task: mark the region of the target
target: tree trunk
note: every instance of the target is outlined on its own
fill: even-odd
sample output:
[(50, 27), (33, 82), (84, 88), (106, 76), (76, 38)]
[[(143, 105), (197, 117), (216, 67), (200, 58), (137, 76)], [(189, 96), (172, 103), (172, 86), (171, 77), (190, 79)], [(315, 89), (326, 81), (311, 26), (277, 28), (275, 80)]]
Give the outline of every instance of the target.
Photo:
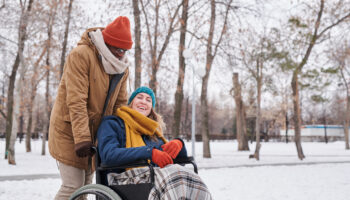
[(46, 61), (47, 67), (47, 75), (46, 84), (45, 103), (45, 108), (44, 121), (42, 141), (42, 148), (41, 155), (45, 155), (46, 153), (46, 141), (48, 133), (49, 127), (50, 109), (50, 98), (49, 94), (50, 74), (50, 64), (49, 62), (50, 48), (48, 48), (47, 59), (47, 63)]
[(25, 68), (23, 62), (21, 60), (20, 77), (17, 81), (17, 85), (16, 90), (17, 90), (17, 94), (14, 99), (14, 104), (13, 119), (13, 123), (11, 133), (8, 155), (8, 163), (14, 165), (16, 165), (15, 156), (15, 144), (17, 136), (18, 128), (18, 121), (20, 116), (19, 111), (20, 111), (21, 91), (23, 86), (24, 80)]
[[(35, 99), (37, 88), (37, 84), (33, 84), (32, 82), (32, 87), (31, 94), (27, 111), (28, 113), (28, 119), (26, 133), (26, 152), (31, 152), (31, 134), (32, 130), (33, 116), (32, 112), (33, 112), (34, 101)], [(35, 74), (33, 78), (36, 77)], [(34, 81), (33, 79), (32, 81)]]
[[(203, 76), (201, 95), (201, 110), (200, 108), (201, 114), (201, 131), (203, 146), (203, 157), (206, 158), (211, 158), (210, 148), (209, 125), (209, 115), (208, 108), (207, 93), (209, 74), (209, 72), (208, 71), (204, 77)], [(206, 67), (207, 69), (210, 68), (207, 63)]]
[(346, 114), (344, 126), (345, 142), (345, 149), (348, 150), (350, 149), (349, 142), (349, 129), (350, 113), (350, 97), (348, 94), (347, 99), (347, 103), (346, 101), (347, 106), (346, 110)]
[(60, 77), (62, 77), (64, 66), (66, 54), (67, 43), (68, 39), (69, 28), (71, 16), (72, 5), (74, 0), (70, 0), (69, 3), (67, 15), (67, 20), (65, 26), (66, 24), (64, 35), (64, 39), (62, 45), (61, 61), (60, 66)]
[[(156, 97), (157, 99), (158, 97), (157, 92), (158, 94), (157, 88), (158, 84), (157, 79), (157, 74), (159, 67), (160, 66), (156, 64), (152, 64), (152, 70), (151, 70), (152, 72), (149, 83), (150, 88), (153, 90)], [(159, 102), (156, 102), (156, 109), (159, 110)], [(154, 63), (158, 62), (156, 61), (152, 62)]]
[(181, 28), (179, 46), (179, 69), (177, 85), (175, 95), (174, 119), (173, 121), (172, 132), (171, 132), (174, 138), (179, 137), (180, 133), (181, 111), (182, 113), (183, 92), (183, 88), (185, 72), (186, 65), (185, 64), (185, 59), (183, 56), (183, 52), (185, 48), (185, 43), (187, 26), (188, 4), (188, 0), (184, 0), (181, 21)]
[(324, 115), (324, 131), (325, 143), (327, 144), (328, 143), (327, 130), (327, 120), (325, 114)]
[(318, 30), (320, 26), (324, 5), (324, 0), (321, 0), (320, 9), (317, 16), (315, 23), (314, 31), (312, 37), (311, 37), (309, 45), (301, 61), (296, 68), (293, 73), (292, 82), (291, 80), (291, 85), (293, 92), (293, 99), (294, 115), (294, 119), (295, 141), (299, 160), (300, 159), (301, 160), (305, 158), (305, 156), (302, 149), (301, 142), (301, 115), (300, 106), (299, 95), (298, 80), (298, 76), (302, 69), (306, 64), (310, 55), (315, 44), (317, 39), (330, 27), (328, 27), (318, 35)]
[[(29, 108), (28, 106), (28, 116), (29, 114), (26, 134), (25, 140), (26, 148), (26, 152), (31, 152), (31, 133), (33, 117), (32, 115), (33, 109), (31, 105)], [(29, 100), (32, 101), (32, 99)]]
[[(19, 138), (19, 142), (21, 143), (23, 139), (24, 131), (23, 125), (24, 127), (23, 111), (21, 111), (22, 109), (20, 108), (21, 114), (20, 112), (19, 121), (19, 135), (20, 133)], [(21, 105), (23, 105), (22, 103), (24, 102), (22, 102)]]
[(46, 141), (48, 133), (49, 127), (49, 121), (51, 108), (50, 103), (50, 75), (51, 67), (50, 60), (51, 52), (51, 48), (52, 30), (55, 19), (57, 7), (56, 3), (51, 9), (49, 20), (47, 26), (48, 24), (48, 29), (47, 36), (48, 34), (46, 53), (46, 64), (47, 70), (46, 79), (46, 83), (45, 104), (45, 114), (42, 141), (42, 150), (41, 155), (45, 155), (46, 153)]
[(288, 113), (286, 109), (285, 117), (285, 121), (286, 129), (285, 133), (286, 139), (286, 143), (288, 143), (288, 131), (289, 125), (288, 127), (289, 124)]
[(16, 88), (16, 92), (17, 94), (14, 99), (13, 122), (11, 133), (8, 155), (8, 163), (14, 165), (16, 165), (15, 156), (15, 144), (17, 137), (19, 123), (18, 123), (20, 119), (20, 113), (21, 101), (23, 93), (22, 94), (22, 89), (24, 85), (25, 67), (24, 63), (23, 52), (22, 52), (19, 57), (20, 57), (20, 76), (18, 80), (17, 81)]
[(181, 131), (183, 135), (185, 135), (187, 140), (190, 140), (191, 136), (189, 128), (190, 127), (189, 124), (190, 124), (189, 121), (188, 116), (189, 118), (189, 97), (187, 97), (186, 100), (185, 116), (185, 118), (182, 123), (182, 131)]
[(3, 117), (6, 121), (6, 119), (7, 117), (4, 111), (3, 110), (4, 106), (5, 92), (5, 80), (3, 80), (2, 83), (2, 90), (1, 90), (2, 92), (0, 100), (0, 113)]
[(257, 160), (259, 160), (259, 155), (261, 146), (260, 141), (260, 130), (261, 112), (261, 97), (262, 79), (262, 63), (259, 62), (259, 59), (257, 62), (257, 75), (256, 79), (257, 83), (257, 101), (256, 120), (255, 130), (256, 132), (256, 145), (255, 152), (250, 158), (254, 157)]
[(11, 75), (9, 79), (9, 83), (7, 99), (7, 108), (6, 127), (6, 136), (5, 155), (5, 159), (7, 159), (9, 152), (10, 141), (12, 130), (13, 114), (14, 94), (15, 83), (17, 71), (20, 63), (19, 55), (20, 51), (19, 49), (18, 51), (15, 62), (13, 66)]
[(293, 73), (292, 84), (291, 82), (293, 92), (293, 96), (294, 114), (294, 124), (295, 138), (295, 142), (299, 159), (302, 160), (306, 157), (305, 156), (302, 149), (301, 142), (301, 120), (300, 105), (299, 98), (298, 79), (298, 71), (296, 71)]
[(226, 31), (227, 20), (229, 11), (231, 7), (232, 0), (229, 1), (226, 6), (226, 11), (224, 14), (224, 21), (218, 36), (218, 40), (214, 43), (214, 32), (218, 32), (215, 30), (216, 16), (216, 0), (211, 0), (210, 3), (211, 12), (210, 15), (210, 23), (207, 41), (206, 48), (206, 55), (205, 74), (202, 79), (201, 102), (201, 128), (203, 143), (203, 157), (207, 158), (211, 158), (210, 150), (209, 139), (209, 116), (208, 105), (207, 94), (209, 78), (210, 73), (214, 59), (220, 44), (224, 35)]
[(207, 44), (206, 57), (206, 62), (205, 69), (206, 73), (202, 79), (202, 83), (201, 98), (200, 97), (201, 103), (201, 110), (200, 108), (201, 116), (201, 132), (203, 144), (203, 157), (205, 158), (209, 158), (211, 157), (209, 141), (209, 118), (207, 96), (207, 92), (210, 70), (211, 72), (212, 63), (214, 58), (212, 50), (213, 46), (214, 31), (216, 16), (216, 11), (215, 0), (211, 0), (210, 2), (211, 6), (211, 14), (209, 31)]
[(39, 57), (35, 63), (33, 67), (33, 75), (31, 78), (31, 89), (29, 102), (27, 106), (28, 118), (28, 120), (26, 132), (26, 139), (25, 137), (26, 143), (26, 152), (31, 152), (31, 138), (33, 119), (33, 109), (35, 97), (37, 93), (37, 87), (42, 78), (38, 78), (38, 70), (40, 61), (41, 61), (45, 54), (47, 48), (45, 47), (44, 47), (42, 52)]
[(236, 105), (236, 132), (238, 144), (238, 151), (242, 151), (249, 150), (248, 140), (247, 137), (246, 132), (245, 113), (244, 104), (242, 100), (241, 91), (241, 86), (239, 82), (239, 77), (238, 73), (234, 73), (233, 76), (234, 93), (234, 97)]
[(21, 78), (22, 78), (21, 76), (19, 80), (17, 80), (17, 92), (18, 92), (14, 99), (14, 103), (13, 118), (13, 122), (11, 132), (10, 140), (8, 150), (8, 164), (15, 165), (16, 165), (15, 156), (15, 144), (17, 136), (18, 128), (19, 107), (20, 101), (20, 90), (22, 86), (22, 82)]
[(142, 68), (141, 66), (142, 62), (142, 58), (141, 39), (141, 25), (140, 12), (138, 0), (134, 0), (132, 1), (133, 7), (134, 18), (135, 24), (134, 28), (135, 36), (135, 78), (134, 87), (135, 89), (141, 86), (141, 76)]
[(14, 158), (14, 151), (9, 152), (10, 141), (12, 133), (13, 121), (13, 113), (14, 95), (14, 91), (17, 72), (19, 67), (23, 52), (26, 38), (27, 36), (27, 27), (29, 16), (30, 11), (32, 6), (33, 0), (29, 0), (27, 8), (28, 9), (22, 10), (18, 31), (19, 32), (18, 45), (18, 49), (17, 54), (12, 70), (9, 81), (7, 100), (7, 108), (6, 129), (6, 136), (5, 155), (5, 159), (7, 159), (9, 153), (12, 158), (10, 159)]

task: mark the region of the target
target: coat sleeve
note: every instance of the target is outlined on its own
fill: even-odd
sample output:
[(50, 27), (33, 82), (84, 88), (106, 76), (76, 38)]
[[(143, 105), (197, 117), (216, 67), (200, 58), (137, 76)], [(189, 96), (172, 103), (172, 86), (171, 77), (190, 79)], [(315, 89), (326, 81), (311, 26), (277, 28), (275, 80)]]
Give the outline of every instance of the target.
[(122, 106), (127, 104), (127, 100), (128, 96), (127, 91), (127, 82), (129, 74), (129, 70), (127, 68), (124, 75), (122, 79), (119, 84), (121, 84), (117, 99), (116, 100), (116, 101), (113, 108), (113, 115), (117, 116), (117, 108), (118, 108)]
[(88, 96), (89, 82), (89, 66), (90, 68), (89, 60), (87, 55), (83, 55), (83, 53), (78, 51), (72, 51), (67, 58), (66, 65), (66, 71), (64, 75), (65, 76), (67, 92), (66, 100), (68, 108), (72, 126), (72, 130), (75, 144), (84, 141), (91, 141), (91, 136), (89, 128), (89, 123), (87, 107)]
[(145, 159), (151, 159), (153, 146), (147, 146), (131, 148), (125, 148), (125, 144), (124, 140), (125, 130), (123, 123), (117, 120), (116, 121), (117, 117), (111, 116), (104, 118), (98, 130), (97, 136), (98, 138), (98, 149), (102, 164), (111, 165), (121, 165), (131, 163), (138, 160)]
[(178, 139), (182, 142), (183, 146), (177, 157), (181, 158), (182, 157), (187, 157), (188, 155), (187, 156), (187, 151), (184, 141), (180, 138), (175, 138)]

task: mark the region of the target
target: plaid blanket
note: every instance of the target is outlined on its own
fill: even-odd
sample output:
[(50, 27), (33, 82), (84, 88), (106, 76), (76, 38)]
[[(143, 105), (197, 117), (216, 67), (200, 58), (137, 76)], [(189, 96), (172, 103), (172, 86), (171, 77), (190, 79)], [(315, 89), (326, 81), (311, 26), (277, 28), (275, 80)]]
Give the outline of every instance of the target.
[[(158, 200), (211, 200), (212, 198), (207, 187), (203, 182), (199, 176), (191, 170), (185, 167), (181, 166), (177, 164), (172, 164), (174, 165), (169, 165), (163, 168), (158, 167), (154, 168), (155, 174), (155, 185), (151, 191), (148, 199), (151, 200), (155, 199)], [(108, 174), (108, 185), (122, 185), (129, 184), (148, 183), (150, 180), (150, 175), (149, 168), (135, 168), (119, 174), (113, 173)]]

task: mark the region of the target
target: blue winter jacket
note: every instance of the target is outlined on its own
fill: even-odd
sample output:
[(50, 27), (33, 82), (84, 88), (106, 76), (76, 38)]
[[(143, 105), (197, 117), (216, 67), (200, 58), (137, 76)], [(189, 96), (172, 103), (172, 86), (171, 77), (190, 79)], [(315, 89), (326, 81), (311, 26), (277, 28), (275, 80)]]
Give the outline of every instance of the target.
[[(120, 117), (112, 116), (107, 116), (103, 118), (98, 130), (97, 136), (98, 140), (98, 149), (102, 164), (109, 165), (122, 165), (134, 162), (135, 161), (143, 159), (152, 159), (152, 152), (153, 148), (158, 148), (156, 149), (162, 150), (160, 146), (164, 144), (160, 138), (156, 141), (150, 140), (148, 136), (143, 135), (142, 137), (146, 145), (141, 147), (126, 148), (126, 141), (125, 126), (124, 122)], [(187, 157), (187, 152), (184, 144), (183, 147), (178, 156), (179, 157)], [(155, 165), (154, 163), (151, 164)]]

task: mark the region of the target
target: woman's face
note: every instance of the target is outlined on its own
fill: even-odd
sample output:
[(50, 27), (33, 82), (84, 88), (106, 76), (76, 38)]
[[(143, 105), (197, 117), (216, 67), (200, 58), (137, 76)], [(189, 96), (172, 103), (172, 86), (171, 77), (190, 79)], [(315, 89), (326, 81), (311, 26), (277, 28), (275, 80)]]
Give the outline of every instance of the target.
[(152, 100), (151, 96), (146, 93), (138, 93), (133, 100), (131, 104), (131, 108), (139, 112), (145, 116), (147, 117), (150, 113), (152, 108)]

